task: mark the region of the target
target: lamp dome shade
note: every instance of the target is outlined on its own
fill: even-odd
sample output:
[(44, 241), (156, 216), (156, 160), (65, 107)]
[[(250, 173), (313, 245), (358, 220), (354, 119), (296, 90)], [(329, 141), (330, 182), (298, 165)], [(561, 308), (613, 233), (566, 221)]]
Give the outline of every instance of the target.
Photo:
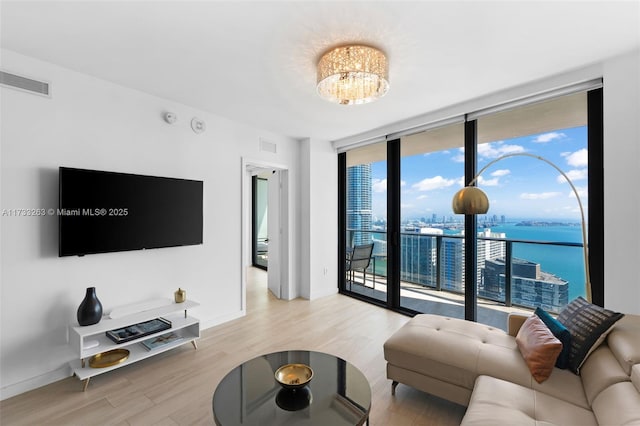
[(452, 202), (452, 208), (455, 214), (486, 214), (489, 208), (489, 200), (485, 193), (477, 187), (469, 186), (458, 191), (454, 196)]

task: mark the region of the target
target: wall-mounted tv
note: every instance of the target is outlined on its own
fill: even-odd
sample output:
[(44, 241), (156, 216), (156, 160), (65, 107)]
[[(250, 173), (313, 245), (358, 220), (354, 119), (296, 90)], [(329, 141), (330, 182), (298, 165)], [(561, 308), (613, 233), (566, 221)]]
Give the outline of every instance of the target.
[(203, 240), (203, 181), (60, 167), (59, 172), (59, 256), (67, 256), (202, 244)]

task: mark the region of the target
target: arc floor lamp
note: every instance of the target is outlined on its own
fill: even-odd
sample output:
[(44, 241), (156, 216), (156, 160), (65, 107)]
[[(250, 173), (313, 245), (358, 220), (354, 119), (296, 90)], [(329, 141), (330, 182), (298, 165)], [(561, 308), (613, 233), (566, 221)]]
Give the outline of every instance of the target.
[(590, 277), (586, 225), (583, 206), (577, 190), (573, 183), (565, 173), (554, 163), (543, 157), (527, 153), (511, 153), (499, 157), (490, 162), (481, 169), (474, 177), (468, 185), (457, 192), (454, 196), (452, 202), (452, 207), (455, 214), (486, 214), (489, 208), (489, 201), (487, 196), (484, 192), (474, 185), (485, 170), (494, 164), (507, 158), (519, 156), (530, 157), (547, 163), (559, 172), (569, 184), (574, 193), (579, 206), (581, 218), (584, 263), (585, 273), (585, 291), (588, 302), (592, 301), (591, 282)]

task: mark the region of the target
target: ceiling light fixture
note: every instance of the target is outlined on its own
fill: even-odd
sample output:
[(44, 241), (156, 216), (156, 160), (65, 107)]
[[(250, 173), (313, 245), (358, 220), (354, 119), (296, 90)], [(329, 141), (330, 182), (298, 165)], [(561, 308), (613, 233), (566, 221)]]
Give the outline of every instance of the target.
[(317, 64), (317, 90), (319, 95), (326, 100), (344, 105), (362, 104), (371, 102), (385, 95), (389, 89), (388, 74), (388, 64), (387, 59), (383, 52), (373, 47), (361, 45), (348, 45), (335, 48), (325, 53)]

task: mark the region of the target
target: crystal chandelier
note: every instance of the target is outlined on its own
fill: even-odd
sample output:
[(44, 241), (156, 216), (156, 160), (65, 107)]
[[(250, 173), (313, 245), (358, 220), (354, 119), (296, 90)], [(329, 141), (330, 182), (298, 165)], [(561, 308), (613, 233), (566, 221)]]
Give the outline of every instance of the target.
[(319, 95), (326, 100), (344, 105), (369, 103), (385, 95), (389, 89), (387, 60), (383, 52), (375, 48), (362, 45), (348, 45), (335, 48), (325, 53), (318, 62), (317, 71), (317, 90)]

